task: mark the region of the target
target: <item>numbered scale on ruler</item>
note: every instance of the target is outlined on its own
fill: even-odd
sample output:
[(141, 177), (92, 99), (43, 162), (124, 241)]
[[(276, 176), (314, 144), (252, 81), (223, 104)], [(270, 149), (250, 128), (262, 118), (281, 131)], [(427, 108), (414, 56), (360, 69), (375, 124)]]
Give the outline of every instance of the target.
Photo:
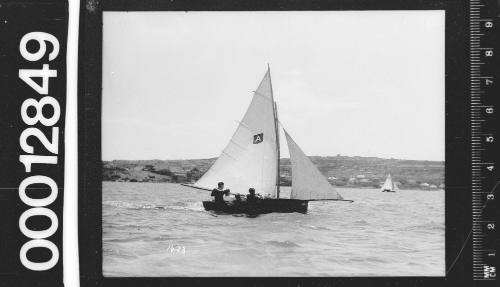
[(472, 170), (472, 208), (473, 276), (473, 280), (497, 280), (497, 249), (498, 235), (496, 218), (498, 195), (496, 190), (500, 189), (499, 178), (500, 161), (497, 160), (496, 151), (499, 147), (497, 143), (500, 139), (500, 134), (498, 130), (500, 107), (498, 103), (498, 94), (497, 90), (498, 80), (495, 70), (498, 63), (494, 36), (499, 30), (499, 21), (497, 5), (497, 0), (470, 0), (469, 4), (470, 28), (470, 84), (471, 118)]

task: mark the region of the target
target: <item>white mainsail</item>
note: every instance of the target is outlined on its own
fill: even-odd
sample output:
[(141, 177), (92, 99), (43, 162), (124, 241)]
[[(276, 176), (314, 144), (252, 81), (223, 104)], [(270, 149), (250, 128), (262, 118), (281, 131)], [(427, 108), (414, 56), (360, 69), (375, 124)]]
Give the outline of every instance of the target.
[(289, 150), (292, 168), (292, 189), (290, 198), (294, 199), (309, 200), (334, 199), (342, 200), (343, 198), (327, 180), (293, 140), (288, 133), (284, 129)]
[(255, 93), (252, 100), (244, 116), (228, 144), (214, 164), (210, 168), (193, 186), (211, 189), (216, 187), (218, 182), (225, 182), (225, 188), (230, 189), (232, 193), (239, 193), (246, 194), (251, 186), (255, 188), (257, 193), (270, 195), (276, 197), (276, 188), (278, 168), (277, 164), (278, 156), (276, 134), (274, 102), (269, 68)]
[(389, 174), (381, 188), (381, 191), (387, 190), (392, 191), (397, 191), (397, 187), (393, 182), (390, 174)]

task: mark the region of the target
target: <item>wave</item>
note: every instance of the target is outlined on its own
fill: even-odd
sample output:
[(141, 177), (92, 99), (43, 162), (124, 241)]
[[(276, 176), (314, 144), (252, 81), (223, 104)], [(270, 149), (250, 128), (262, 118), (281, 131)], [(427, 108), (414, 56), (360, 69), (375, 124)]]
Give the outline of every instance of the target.
[(194, 211), (204, 211), (203, 204), (200, 202), (191, 202), (189, 203), (179, 202), (177, 203), (178, 204), (174, 203), (171, 205), (166, 206), (167, 209), (172, 210)]
[(131, 203), (120, 201), (103, 201), (102, 205), (104, 206), (108, 206), (122, 208), (135, 208), (137, 205)]
[(428, 223), (424, 223), (416, 225), (410, 226), (409, 226), (403, 230), (410, 231), (427, 231), (425, 232), (434, 231), (444, 231), (445, 229), (445, 225), (440, 223), (434, 222), (430, 222)]
[(180, 202), (175, 202), (170, 205), (171, 206), (187, 207), (188, 205), (188, 203), (184, 202), (182, 202), (178, 201)]
[(318, 230), (330, 230), (332, 229), (324, 226), (305, 225), (304, 227), (309, 229)]
[(366, 220), (362, 219), (360, 219), (353, 221), (352, 224), (361, 225), (368, 225), (368, 222)]
[(382, 258), (373, 256), (363, 257), (358, 256), (354, 257), (347, 259), (347, 261), (352, 262), (361, 262), (369, 264), (375, 264), (386, 263), (390, 262), (389, 260)]
[(148, 240), (149, 238), (149, 236), (145, 235), (139, 235), (141, 236), (136, 236), (125, 238), (119, 238), (109, 239), (105, 239), (104, 242), (125, 243), (132, 242), (136, 242), (142, 240)]
[(118, 259), (124, 259), (126, 260), (135, 259), (138, 257), (132, 254), (129, 254), (126, 252), (122, 250), (118, 249), (104, 248), (103, 250), (103, 254), (107, 257), (112, 256), (115, 260)]
[(295, 243), (291, 241), (285, 240), (287, 241), (278, 241), (270, 240), (272, 241), (267, 241), (265, 242), (271, 245), (279, 247), (287, 248), (302, 247), (296, 243)]
[(102, 206), (108, 206), (120, 208), (129, 209), (165, 209), (165, 207), (149, 203), (140, 204), (136, 204), (128, 202), (122, 201), (104, 201)]
[(197, 202), (188, 203), (182, 202), (175, 202), (168, 205), (159, 205), (151, 203), (146, 203), (138, 204), (122, 201), (104, 201), (102, 206), (109, 206), (117, 208), (129, 209), (136, 210), (181, 210), (200, 211), (204, 211), (202, 204)]

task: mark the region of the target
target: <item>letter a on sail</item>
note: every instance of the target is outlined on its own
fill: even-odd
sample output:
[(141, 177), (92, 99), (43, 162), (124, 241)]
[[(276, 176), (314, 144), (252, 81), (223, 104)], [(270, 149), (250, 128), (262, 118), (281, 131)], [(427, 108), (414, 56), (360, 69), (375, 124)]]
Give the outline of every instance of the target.
[(254, 135), (253, 143), (256, 144), (261, 143), (263, 140), (263, 133), (259, 133), (261, 134)]

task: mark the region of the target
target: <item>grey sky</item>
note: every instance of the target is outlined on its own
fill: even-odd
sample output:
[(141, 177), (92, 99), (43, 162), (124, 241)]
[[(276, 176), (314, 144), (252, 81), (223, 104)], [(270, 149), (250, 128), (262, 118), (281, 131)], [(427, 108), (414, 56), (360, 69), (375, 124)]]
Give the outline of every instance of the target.
[(351, 155), (433, 160), (444, 160), (444, 11), (351, 11), (341, 12), (105, 12), (103, 46), (103, 159), (183, 159), (216, 157), (226, 145), (250, 102), (252, 95), (270, 63), (275, 98), (277, 102), (280, 121), (307, 155)]

